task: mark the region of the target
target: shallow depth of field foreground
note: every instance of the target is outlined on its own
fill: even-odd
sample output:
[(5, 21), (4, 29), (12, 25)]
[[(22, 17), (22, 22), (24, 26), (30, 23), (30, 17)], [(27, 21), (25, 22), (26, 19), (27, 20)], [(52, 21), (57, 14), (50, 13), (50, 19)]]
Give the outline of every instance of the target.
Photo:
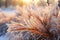
[(35, 0), (32, 4), (32, 0), (30, 1), (25, 0), (27, 1), (27, 3), (23, 3), (26, 1), (23, 1), (23, 2), (20, 6), (18, 5), (11, 8), (7, 7), (6, 8), (4, 7), (2, 8), (1, 6), (0, 11), (0, 40), (60, 40), (60, 6), (59, 2), (57, 3), (50, 4), (46, 3), (47, 2), (40, 4), (42, 5), (39, 4), (38, 6)]

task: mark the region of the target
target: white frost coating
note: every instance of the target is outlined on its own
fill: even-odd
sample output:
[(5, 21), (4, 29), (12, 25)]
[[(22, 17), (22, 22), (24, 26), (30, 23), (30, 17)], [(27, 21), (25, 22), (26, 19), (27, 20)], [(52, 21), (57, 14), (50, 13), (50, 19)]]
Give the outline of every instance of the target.
[[(59, 31), (60, 32), (59, 28), (60, 30), (60, 17), (58, 16), (60, 9), (59, 11), (58, 6), (54, 6), (50, 5), (52, 6), (40, 7), (42, 6), (38, 7), (35, 6), (33, 8), (32, 6), (30, 7), (26, 6), (28, 7), (17, 7), (18, 12), (19, 10), (18, 14), (20, 15), (14, 16), (11, 20), (7, 20), (10, 22), (7, 23), (8, 27), (9, 27), (7, 31), (8, 31), (5, 37), (2, 38), (9, 38), (7, 39), (10, 40), (38, 40), (39, 38), (42, 39), (42, 40), (45, 39), (44, 37), (47, 36), (46, 40), (47, 39), (48, 39), (50, 38), (47, 37), (53, 35), (52, 36), (51, 40), (52, 39), (53, 40), (57, 39), (58, 40), (58, 39), (60, 35)], [(48, 34), (48, 36), (47, 35), (44, 34)], [(43, 37), (42, 36), (40, 35), (43, 35)], [(54, 8), (53, 9), (53, 7), (54, 7)], [(30, 10), (30, 8), (31, 8), (31, 9)], [(6, 14), (6, 16), (7, 16), (7, 15)], [(5, 19), (5, 21), (6, 21), (6, 20)], [(34, 30), (34, 31), (33, 32), (33, 30)], [(38, 31), (38, 32), (37, 33), (37, 31)], [(38, 35), (38, 33), (39, 33), (39, 34)], [(56, 36), (57, 36), (57, 37), (56, 38)], [(4, 40), (5, 39), (3, 39), (3, 40)], [(41, 37), (42, 37), (42, 38), (41, 38)]]

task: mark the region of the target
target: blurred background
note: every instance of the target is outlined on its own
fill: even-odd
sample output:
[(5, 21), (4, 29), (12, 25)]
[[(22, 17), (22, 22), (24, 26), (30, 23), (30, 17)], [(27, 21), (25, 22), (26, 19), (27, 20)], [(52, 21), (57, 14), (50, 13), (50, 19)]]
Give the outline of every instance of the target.
[(42, 4), (47, 4), (45, 3), (50, 4), (54, 4), (58, 2), (60, 0), (0, 0), (0, 7), (10, 7), (18, 5), (21, 6), (26, 5), (28, 2), (29, 4), (34, 3), (35, 5), (39, 5), (40, 6)]

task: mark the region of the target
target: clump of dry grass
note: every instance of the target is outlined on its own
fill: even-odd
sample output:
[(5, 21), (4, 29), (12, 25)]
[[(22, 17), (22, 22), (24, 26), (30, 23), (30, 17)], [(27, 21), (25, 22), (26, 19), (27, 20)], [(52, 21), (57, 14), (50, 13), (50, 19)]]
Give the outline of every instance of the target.
[[(59, 40), (60, 38), (59, 37), (60, 34), (59, 33), (60, 30), (59, 29), (60, 29), (60, 19), (59, 18), (60, 18), (60, 16), (59, 16), (59, 11), (56, 10), (59, 10), (58, 7), (54, 7), (54, 9), (53, 10), (51, 6), (48, 6), (44, 8), (43, 7), (34, 7), (34, 8), (31, 7), (30, 9), (29, 7), (17, 7), (18, 12), (19, 11), (18, 15), (15, 16), (15, 17), (12, 18), (11, 21), (9, 21), (9, 25), (8, 26), (9, 27), (7, 31), (8, 31), (7, 36), (9, 35), (8, 39), (9, 38), (9, 40)], [(38, 35), (38, 37), (36, 37)], [(12, 39), (11, 37), (13, 37)], [(24, 35), (25, 34), (25, 35)], [(32, 38), (31, 37), (32, 37)], [(42, 37), (42, 38), (41, 38)], [(26, 38), (26, 39), (25, 39)], [(31, 38), (31, 39), (30, 39)]]
[[(58, 31), (59, 29), (58, 29), (60, 26), (57, 25), (60, 23), (58, 22), (60, 19), (59, 19), (59, 16), (58, 16), (59, 14), (58, 13), (59, 11), (57, 11), (58, 9), (56, 7), (53, 9), (50, 6), (48, 6), (44, 8), (42, 7), (41, 8), (37, 8), (35, 7), (35, 8), (29, 8), (27, 7), (27, 8), (25, 7), (24, 9), (23, 7), (17, 7), (18, 10), (19, 12), (19, 15), (15, 17), (14, 17), (13, 21), (11, 21), (11, 24), (9, 25), (8, 32), (11, 32), (14, 33), (14, 32), (24, 32), (24, 31), (30, 32), (34, 34), (41, 35), (44, 36), (42, 37), (43, 38), (43, 37), (50, 38), (50, 39), (47, 40), (57, 40), (59, 35), (58, 34), (59, 34), (59, 31)], [(35, 38), (34, 40), (37, 39)], [(22, 38), (24, 37), (22, 36)], [(41, 40), (40, 38), (39, 40)], [(23, 34), (20, 34), (23, 35)], [(56, 9), (54, 10), (54, 9)], [(53, 37), (51, 38), (51, 37)], [(55, 39), (55, 38), (57, 38)], [(52, 10), (51, 9), (52, 9)], [(52, 10), (53, 10), (53, 11)], [(56, 14), (57, 14), (57, 15)], [(33, 35), (34, 36), (34, 35)], [(27, 36), (26, 36), (27, 37)], [(41, 38), (41, 37), (40, 37)], [(23, 39), (22, 39), (23, 40)], [(38, 40), (38, 39), (37, 40)], [(45, 39), (44, 40), (45, 40)]]

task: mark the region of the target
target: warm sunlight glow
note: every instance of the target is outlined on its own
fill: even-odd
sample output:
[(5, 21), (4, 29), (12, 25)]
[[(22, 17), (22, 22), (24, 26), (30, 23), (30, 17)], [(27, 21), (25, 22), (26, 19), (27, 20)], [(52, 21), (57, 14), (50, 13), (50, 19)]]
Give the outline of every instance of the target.
[(32, 0), (22, 0), (22, 2), (28, 4), (32, 2)]
[(47, 0), (44, 0), (44, 2), (47, 2)]
[(34, 0), (34, 3), (38, 3), (40, 1), (38, 0)]

